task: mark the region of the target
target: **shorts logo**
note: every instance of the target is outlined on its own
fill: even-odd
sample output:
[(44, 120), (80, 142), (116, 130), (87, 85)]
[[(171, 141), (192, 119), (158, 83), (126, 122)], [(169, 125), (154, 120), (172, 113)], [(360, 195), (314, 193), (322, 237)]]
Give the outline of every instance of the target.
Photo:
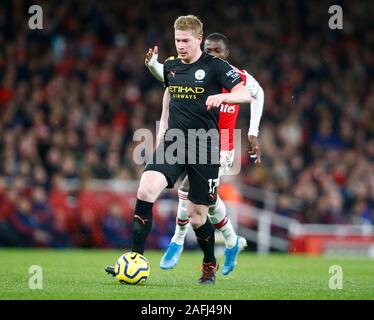
[(198, 80), (202, 80), (205, 76), (205, 71), (201, 69), (200, 69), (196, 71), (195, 74), (195, 78)]

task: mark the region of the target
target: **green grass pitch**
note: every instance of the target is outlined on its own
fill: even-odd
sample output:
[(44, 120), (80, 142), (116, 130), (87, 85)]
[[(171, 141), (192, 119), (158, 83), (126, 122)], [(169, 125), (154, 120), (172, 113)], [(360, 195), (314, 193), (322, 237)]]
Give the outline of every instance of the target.
[[(216, 286), (198, 286), (197, 281), (201, 271), (197, 268), (201, 262), (201, 253), (185, 251), (175, 269), (165, 271), (159, 268), (159, 262), (162, 255), (161, 251), (146, 251), (145, 255), (151, 263), (151, 276), (148, 282), (142, 286), (122, 285), (104, 272), (104, 266), (113, 263), (124, 252), (111, 250), (58, 250), (36, 249), (0, 249), (0, 299), (118, 299), (125, 300), (140, 299), (203, 300), (216, 299), (220, 300), (289, 299), (374, 299), (374, 260), (354, 258), (335, 258), (311, 257), (274, 254), (267, 256), (259, 256), (246, 252), (239, 254), (237, 267), (229, 276), (223, 276), (219, 270)], [(43, 290), (31, 290), (28, 285), (31, 275), (28, 270), (31, 265), (40, 265), (43, 270)], [(343, 271), (343, 289), (333, 290), (329, 289), (329, 268), (333, 265), (340, 265)], [(218, 262), (223, 263), (222, 256)]]

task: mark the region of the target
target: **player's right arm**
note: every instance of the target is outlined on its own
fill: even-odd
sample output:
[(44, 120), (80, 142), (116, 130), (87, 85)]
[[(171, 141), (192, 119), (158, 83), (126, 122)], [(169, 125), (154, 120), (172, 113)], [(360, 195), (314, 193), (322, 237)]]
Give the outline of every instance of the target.
[(156, 140), (156, 147), (158, 146), (160, 142), (163, 138), (168, 127), (169, 109), (170, 97), (170, 93), (168, 89), (169, 88), (166, 88), (163, 96), (162, 105), (162, 112), (160, 121), (160, 125)]
[(250, 147), (251, 148), (249, 152), (251, 160), (255, 163), (261, 163), (261, 151), (258, 139), (257, 137), (259, 132), (259, 126), (263, 111), (264, 101), (264, 92), (262, 88), (255, 78), (244, 70), (240, 71), (243, 72), (245, 77), (245, 85), (254, 99), (251, 103), (250, 112), (250, 124), (248, 132), (248, 139)]
[(148, 69), (153, 76), (158, 80), (162, 82), (164, 82), (164, 65), (158, 62), (158, 48), (156, 45), (153, 49), (149, 48), (148, 52), (146, 54), (145, 60), (145, 64)]
[(261, 150), (259, 144), (258, 138), (257, 138), (259, 130), (259, 126), (263, 110), (264, 100), (264, 92), (260, 85), (258, 85), (257, 93), (253, 95), (254, 99), (251, 105), (251, 109), (250, 114), (251, 116), (250, 121), (250, 125), (248, 133), (248, 139), (251, 149), (249, 152), (250, 158), (255, 160), (254, 163), (261, 163)]

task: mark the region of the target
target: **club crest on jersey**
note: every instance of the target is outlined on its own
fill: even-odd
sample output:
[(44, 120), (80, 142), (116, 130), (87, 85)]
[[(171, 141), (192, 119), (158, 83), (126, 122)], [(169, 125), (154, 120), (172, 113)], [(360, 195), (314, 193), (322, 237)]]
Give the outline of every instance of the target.
[(174, 79), (176, 72), (176, 70), (171, 70), (170, 73)]
[(200, 69), (196, 71), (195, 73), (195, 77), (197, 80), (201, 80), (204, 79), (205, 75), (205, 71), (202, 69)]

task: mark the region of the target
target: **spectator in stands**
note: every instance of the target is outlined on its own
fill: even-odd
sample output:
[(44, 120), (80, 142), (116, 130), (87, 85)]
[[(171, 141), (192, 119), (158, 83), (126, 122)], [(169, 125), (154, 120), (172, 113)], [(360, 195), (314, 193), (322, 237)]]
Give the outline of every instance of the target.
[[(163, 59), (174, 53), (169, 29), (170, 19), (187, 11), (201, 10), (210, 32), (221, 30), (229, 37), (231, 46), (230, 62), (254, 74), (263, 87), (266, 97), (259, 137), (263, 151), (262, 167), (249, 166), (244, 143), (243, 148), (242, 171), (237, 180), (255, 187), (299, 200), (304, 204), (297, 210), (285, 207), (290, 201), (283, 201), (275, 206), (279, 212), (312, 223), (373, 223), (374, 196), (374, 98), (372, 36), (367, 27), (374, 12), (372, 2), (344, 2), (344, 18), (349, 26), (343, 30), (327, 30), (320, 17), (328, 19), (328, 10), (324, 5), (311, 2), (237, 2), (234, 6), (227, 0), (217, 0), (213, 9), (208, 3), (201, 3), (197, 10), (192, 3), (184, 3), (184, 10), (165, 11), (168, 0), (161, 0), (145, 9), (140, 1), (129, 8), (127, 2), (93, 2), (89, 9), (81, 2), (44, 2), (50, 24), (43, 31), (23, 28), (27, 18), (26, 1), (1, 1), (0, 39), (0, 177), (5, 185), (5, 203), (15, 202), (16, 208), (7, 207), (7, 214), (0, 213), (2, 220), (19, 232), (25, 243), (48, 244), (51, 235), (40, 227), (35, 211), (41, 207), (32, 203), (41, 191), (33, 192), (32, 187), (39, 187), (52, 197), (51, 178), (56, 174), (65, 179), (104, 178), (121, 178), (138, 179), (143, 167), (133, 163), (133, 133), (140, 128), (155, 130), (155, 121), (160, 118), (163, 87), (144, 69), (144, 52), (156, 43), (162, 49)], [(95, 216), (71, 202), (72, 209), (79, 218), (75, 223), (79, 236), (73, 236), (76, 243), (83, 246), (100, 245), (100, 229)], [(248, 128), (248, 108), (241, 108), (238, 124), (245, 136)], [(43, 195), (50, 214), (56, 215), (61, 206), (53, 206)], [(69, 217), (68, 228), (70, 235), (75, 232)], [(81, 191), (77, 190), (70, 197), (80, 199)], [(61, 229), (64, 223), (53, 220)], [(36, 237), (29, 229), (38, 230)]]
[(131, 228), (129, 222), (125, 220), (122, 210), (119, 204), (115, 202), (111, 204), (108, 211), (104, 213), (101, 219), (101, 227), (103, 235), (103, 239), (105, 246), (118, 248), (122, 248), (127, 247), (131, 245), (131, 235), (130, 230)]
[(28, 197), (24, 196), (20, 196), (17, 200), (15, 210), (11, 216), (10, 219), (12, 226), (17, 233), (21, 240), (21, 245), (27, 247), (32, 246), (36, 246), (43, 247), (48, 245), (51, 239), (49, 232), (45, 230), (45, 226), (39, 222), (37, 217), (33, 215), (32, 208), (32, 204)]

